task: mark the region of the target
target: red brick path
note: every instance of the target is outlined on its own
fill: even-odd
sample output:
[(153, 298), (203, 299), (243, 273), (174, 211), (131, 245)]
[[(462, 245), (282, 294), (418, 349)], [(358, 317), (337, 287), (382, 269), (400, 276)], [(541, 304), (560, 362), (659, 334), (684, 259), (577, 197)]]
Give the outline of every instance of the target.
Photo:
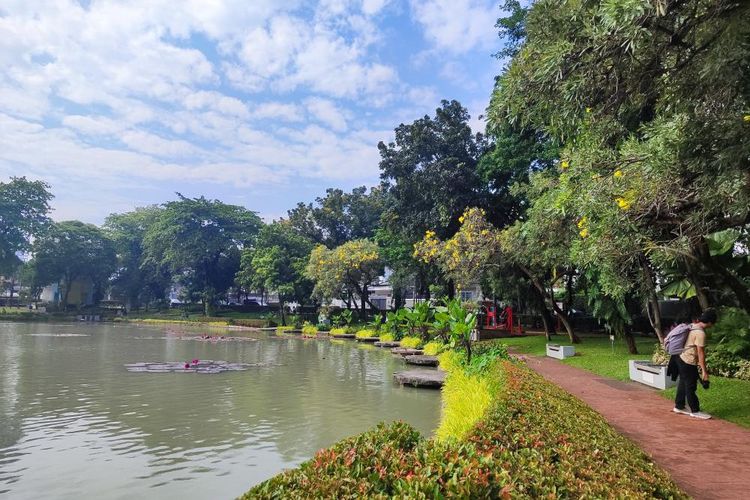
[(704, 421), (671, 412), (674, 404), (642, 384), (608, 379), (550, 358), (527, 356), (528, 366), (549, 380), (580, 399), (605, 417), (614, 428), (635, 442), (652, 457), (654, 461), (664, 468), (685, 491), (696, 499), (750, 499), (750, 431), (727, 421), (716, 419)]

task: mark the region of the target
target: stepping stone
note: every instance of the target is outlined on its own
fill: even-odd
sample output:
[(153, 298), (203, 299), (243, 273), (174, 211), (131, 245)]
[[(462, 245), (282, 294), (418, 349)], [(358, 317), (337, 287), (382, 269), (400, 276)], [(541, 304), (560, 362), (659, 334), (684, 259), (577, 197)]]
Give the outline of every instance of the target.
[(328, 335), (332, 338), (339, 339), (355, 339), (357, 335), (353, 334), (338, 334), (334, 335), (330, 334)]
[(439, 388), (443, 386), (446, 376), (446, 372), (438, 370), (418, 369), (411, 370), (394, 373), (394, 380), (402, 385), (408, 385), (421, 388)]
[(406, 363), (408, 364), (424, 366), (438, 366), (439, 361), (437, 356), (423, 355), (409, 355), (404, 358)]
[(360, 342), (374, 343), (379, 341), (379, 337), (359, 337), (361, 338), (356, 338), (357, 341)]
[(398, 347), (400, 346), (400, 342), (394, 341), (378, 341), (380, 342), (375, 342), (375, 346), (379, 347), (388, 348), (393, 348)]
[(391, 353), (399, 355), (401, 356), (416, 355), (421, 355), (423, 354), (423, 350), (419, 349), (403, 348), (393, 348), (395, 349), (391, 349)]

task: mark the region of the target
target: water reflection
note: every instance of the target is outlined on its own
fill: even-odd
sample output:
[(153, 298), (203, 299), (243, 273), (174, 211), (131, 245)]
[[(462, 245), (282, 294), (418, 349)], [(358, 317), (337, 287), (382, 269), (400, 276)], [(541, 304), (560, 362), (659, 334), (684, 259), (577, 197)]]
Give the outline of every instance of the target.
[[(437, 423), (440, 401), (437, 392), (400, 389), (391, 382), (392, 371), (403, 366), (386, 351), (359, 348), (353, 344), (251, 334), (258, 342), (198, 342), (179, 338), (200, 331), (178, 331), (166, 336), (164, 329), (131, 326), (0, 324), (0, 417), (0, 492), (16, 497), (44, 497), (59, 498), (88, 497), (117, 498), (141, 494), (163, 498), (210, 498), (233, 497), (257, 482), (310, 457), (316, 450), (341, 438), (365, 430), (381, 420), (405, 419), (427, 434)], [(127, 373), (122, 364), (141, 361), (182, 361), (197, 358), (267, 365), (254, 367), (248, 371), (212, 375)], [(52, 336), (61, 334), (82, 334), (87, 336)]]

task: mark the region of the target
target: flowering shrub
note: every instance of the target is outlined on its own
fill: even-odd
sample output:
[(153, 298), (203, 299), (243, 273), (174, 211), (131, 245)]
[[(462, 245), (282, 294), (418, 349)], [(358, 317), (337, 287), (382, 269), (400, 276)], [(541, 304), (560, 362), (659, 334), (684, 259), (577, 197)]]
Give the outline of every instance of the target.
[(381, 424), (366, 433), (346, 439), (327, 449), (319, 451), (314, 458), (251, 489), (242, 498), (278, 499), (285, 498), (446, 498), (689, 498), (671, 480), (669, 476), (632, 443), (609, 426), (601, 416), (583, 403), (523, 366), (502, 360), (487, 373), (501, 384), (486, 413), (462, 440), (423, 440), (415, 430), (405, 423)]

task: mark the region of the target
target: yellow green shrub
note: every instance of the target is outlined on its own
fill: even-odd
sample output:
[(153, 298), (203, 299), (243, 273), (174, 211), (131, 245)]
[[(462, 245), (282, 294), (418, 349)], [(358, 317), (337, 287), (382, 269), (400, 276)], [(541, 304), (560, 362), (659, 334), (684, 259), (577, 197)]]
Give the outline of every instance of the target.
[(423, 340), (419, 337), (413, 336), (405, 336), (400, 342), (400, 346), (403, 348), (417, 349), (423, 344)]
[(366, 338), (379, 337), (380, 334), (376, 331), (371, 329), (362, 329), (364, 330), (360, 330), (355, 334), (357, 338), (361, 339)]
[(424, 345), (423, 350), (425, 355), (435, 356), (441, 353), (446, 347), (444, 343), (436, 341), (431, 341)]
[(347, 334), (348, 332), (347, 328), (343, 327), (334, 327), (329, 331), (329, 335), (334, 336), (338, 336)]
[(442, 389), (442, 398), (443, 402), (440, 425), (435, 433), (437, 440), (461, 439), (481, 420), (489, 408), (500, 386), (499, 375), (491, 368), (482, 373), (470, 373), (464, 368), (463, 361), (464, 354), (454, 351), (449, 351), (439, 355), (440, 367), (448, 373), (445, 384)]
[(383, 342), (393, 342), (395, 339), (394, 335), (390, 333), (381, 333), (380, 336), (380, 341)]

